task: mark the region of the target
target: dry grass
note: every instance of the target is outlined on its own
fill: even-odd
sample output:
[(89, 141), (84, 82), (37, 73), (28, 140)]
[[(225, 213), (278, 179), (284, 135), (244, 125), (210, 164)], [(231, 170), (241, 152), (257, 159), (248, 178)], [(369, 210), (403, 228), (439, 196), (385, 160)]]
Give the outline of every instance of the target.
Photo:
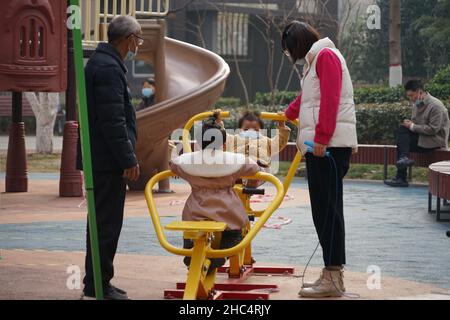
[[(33, 153), (29, 153), (31, 154), (27, 154), (27, 164), (28, 172), (59, 172), (60, 167), (61, 155), (60, 153), (45, 155)], [(5, 172), (6, 170), (6, 151), (0, 151), (0, 171)]]

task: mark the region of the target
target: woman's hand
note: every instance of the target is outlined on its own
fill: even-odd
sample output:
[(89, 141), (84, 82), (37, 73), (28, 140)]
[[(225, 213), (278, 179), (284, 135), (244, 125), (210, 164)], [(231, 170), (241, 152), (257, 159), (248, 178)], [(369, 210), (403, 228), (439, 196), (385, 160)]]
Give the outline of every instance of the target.
[(314, 156), (319, 157), (325, 157), (326, 153), (327, 146), (325, 145), (320, 144), (316, 142), (314, 144), (313, 152)]

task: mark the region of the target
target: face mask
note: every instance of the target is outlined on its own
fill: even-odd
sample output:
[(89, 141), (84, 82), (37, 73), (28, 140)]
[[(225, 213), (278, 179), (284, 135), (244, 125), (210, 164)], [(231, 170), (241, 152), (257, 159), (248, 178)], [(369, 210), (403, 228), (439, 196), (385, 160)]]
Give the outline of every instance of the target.
[(138, 46), (136, 46), (134, 52), (130, 50), (129, 49), (125, 57), (125, 60), (130, 61), (134, 60), (137, 55), (138, 51)]
[(421, 99), (417, 99), (415, 103), (415, 106), (419, 108), (423, 106), (424, 105), (424, 101)]
[(147, 98), (152, 96), (153, 94), (153, 89), (151, 88), (143, 88), (142, 90), (142, 94), (144, 97), (148, 97)]
[(414, 104), (415, 106), (419, 108), (423, 106), (424, 105), (424, 101), (422, 97), (419, 96), (419, 98), (417, 98)]
[(252, 129), (248, 130), (239, 132), (239, 136), (243, 138), (254, 139), (258, 139), (259, 137), (259, 133), (256, 131)]

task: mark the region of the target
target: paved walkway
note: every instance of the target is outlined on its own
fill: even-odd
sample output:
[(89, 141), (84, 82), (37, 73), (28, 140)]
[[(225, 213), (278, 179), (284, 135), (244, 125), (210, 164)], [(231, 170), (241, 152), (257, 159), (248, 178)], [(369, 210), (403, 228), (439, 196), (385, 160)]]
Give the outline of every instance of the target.
[[(391, 189), (377, 183), (345, 182), (347, 249), (348, 261), (346, 277), (348, 291), (360, 294), (362, 298), (390, 298), (402, 297), (447, 299), (450, 286), (450, 256), (449, 251), (450, 241), (445, 235), (445, 231), (450, 228), (450, 223), (437, 223), (434, 216), (426, 213), (427, 189), (422, 187), (403, 189)], [(85, 217), (85, 208), (81, 198), (57, 198), (58, 175), (32, 175), (29, 193), (0, 194), (0, 246), (2, 258), (0, 262), (0, 282), (8, 284), (0, 286), (0, 298), (76, 298), (80, 292), (69, 291), (65, 286), (67, 266), (74, 263), (83, 268)], [(118, 251), (117, 284), (127, 288), (133, 298), (161, 298), (162, 288), (172, 287), (175, 280), (182, 280), (186, 273), (179, 257), (172, 257), (158, 245), (142, 192), (130, 192), (127, 198), (126, 217)], [(277, 223), (279, 217), (293, 221), (279, 229), (264, 228), (254, 242), (254, 255), (258, 262), (278, 261), (277, 263), (301, 266), (307, 262), (317, 243), (317, 239), (312, 222), (305, 181), (296, 181), (289, 191), (290, 196), (275, 214), (270, 223)], [(163, 224), (179, 218), (184, 201), (190, 190), (184, 182), (173, 183), (175, 194), (157, 195), (157, 203), (161, 213)], [(296, 298), (299, 284), (299, 278), (278, 278), (268, 279), (277, 282), (283, 290), (275, 298)], [(370, 271), (375, 268), (381, 271), (382, 286), (380, 290), (368, 290), (366, 284)], [(308, 277), (314, 278), (322, 262), (320, 248), (312, 261), (312, 269), (308, 269)], [(168, 239), (176, 245), (181, 245), (181, 234), (173, 232), (167, 232)], [(256, 206), (265, 206), (266, 202), (260, 202)], [(297, 273), (302, 272), (302, 267), (297, 267)], [(264, 278), (256, 277), (259, 282)]]
[[(77, 270), (77, 266), (82, 268), (84, 259), (84, 252), (70, 252), (7, 250), (3, 250), (0, 262), (0, 299), (80, 299), (81, 289), (74, 287), (66, 287), (70, 275), (72, 280), (77, 278), (73, 272)], [(175, 282), (185, 282), (186, 269), (181, 262), (181, 258), (172, 256), (157, 256), (126, 254), (117, 254), (115, 262), (115, 275), (114, 284), (126, 290), (132, 299), (162, 299), (164, 289), (175, 289)], [(367, 284), (368, 273), (347, 272), (345, 278), (348, 297), (342, 299), (352, 299), (356, 293), (360, 299), (437, 299), (446, 300), (450, 299), (450, 295), (446, 290), (437, 288), (431, 285), (390, 277), (382, 277), (380, 289), (368, 289)], [(271, 299), (299, 299), (297, 295), (300, 287), (302, 267), (297, 266), (295, 276), (252, 276), (245, 283), (278, 284), (279, 291), (270, 294)], [(318, 276), (320, 269), (312, 267), (308, 272), (305, 281), (313, 281)], [(216, 283), (224, 283), (228, 281), (226, 275), (219, 275)], [(69, 281), (72, 285), (77, 282)], [(272, 263), (268, 265), (280, 265)]]
[[(26, 148), (27, 152), (31, 152), (36, 149), (36, 137), (34, 136), (26, 136), (25, 140)], [(62, 148), (62, 136), (54, 136), (53, 140), (53, 144), (54, 152), (56, 153), (61, 152)], [(0, 151), (6, 151), (8, 147), (8, 143), (9, 137), (6, 135), (0, 135)]]

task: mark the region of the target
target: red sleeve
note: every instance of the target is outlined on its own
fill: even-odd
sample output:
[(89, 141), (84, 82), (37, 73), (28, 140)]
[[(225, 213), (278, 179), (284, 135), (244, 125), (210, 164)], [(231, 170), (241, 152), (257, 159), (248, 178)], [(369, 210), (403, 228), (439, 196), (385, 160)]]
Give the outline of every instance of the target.
[(336, 127), (337, 117), (340, 100), (342, 85), (342, 65), (337, 55), (331, 49), (324, 49), (319, 54), (316, 66), (316, 71), (320, 81), (320, 92), (321, 98), (320, 103), (319, 120), (315, 129), (315, 137), (314, 141), (327, 146), (334, 133)]
[(301, 101), (301, 93), (294, 101), (290, 103), (288, 107), (285, 111), (285, 116), (290, 120), (294, 120), (298, 118), (299, 116)]

